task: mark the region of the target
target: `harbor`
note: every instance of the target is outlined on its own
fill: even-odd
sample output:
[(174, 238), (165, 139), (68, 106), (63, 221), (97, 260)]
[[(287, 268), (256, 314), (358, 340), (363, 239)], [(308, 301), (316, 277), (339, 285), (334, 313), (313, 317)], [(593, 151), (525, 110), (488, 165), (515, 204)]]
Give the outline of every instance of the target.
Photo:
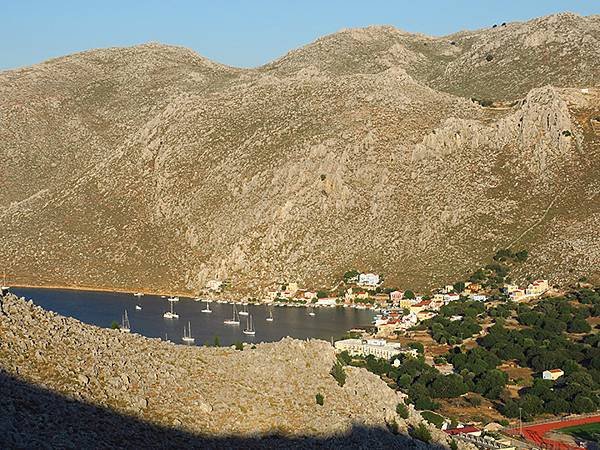
[[(169, 296), (149, 295), (137, 296), (131, 293), (34, 288), (14, 288), (10, 291), (18, 296), (33, 300), (36, 305), (65, 316), (70, 316), (89, 324), (105, 328), (115, 326), (122, 327), (124, 315), (127, 310), (127, 324), (131, 333), (137, 333), (147, 337), (164, 339), (178, 344), (199, 345), (233, 345), (239, 342), (255, 343), (277, 341), (287, 336), (301, 339), (316, 338), (327, 340), (338, 339), (351, 329), (371, 325), (375, 312), (370, 310), (338, 307), (307, 308), (303, 307), (244, 304), (212, 301), (207, 304), (206, 300), (179, 296), (177, 301), (169, 301)], [(191, 327), (194, 342), (183, 341), (185, 327)], [(231, 320), (234, 306), (237, 312), (237, 324), (226, 324)], [(252, 316), (251, 330), (250, 323), (248, 317)]]

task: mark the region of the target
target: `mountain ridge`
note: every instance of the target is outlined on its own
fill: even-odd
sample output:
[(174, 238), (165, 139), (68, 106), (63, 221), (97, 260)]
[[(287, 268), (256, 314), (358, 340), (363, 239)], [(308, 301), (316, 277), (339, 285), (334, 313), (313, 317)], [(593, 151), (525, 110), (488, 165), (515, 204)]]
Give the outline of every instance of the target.
[[(66, 73), (33, 73), (33, 80), (16, 88), (6, 72), (0, 73), (0, 92), (8, 93), (0, 103), (0, 158), (8, 162), (0, 197), (0, 264), (20, 282), (124, 288), (147, 288), (197, 291), (210, 278), (230, 279), (236, 292), (258, 295), (277, 280), (299, 281), (308, 287), (332, 285), (349, 268), (383, 272), (390, 284), (425, 289), (463, 276), (536, 223), (519, 241), (533, 255), (519, 277), (545, 275), (558, 281), (596, 274), (600, 248), (593, 223), (597, 217), (598, 129), (594, 118), (600, 115), (599, 49), (581, 40), (596, 40), (597, 19), (566, 15), (469, 33), (470, 44), (414, 35), (393, 29), (346, 31), (327, 36), (256, 69), (238, 69), (201, 63), (201, 70), (187, 60), (147, 59), (144, 51), (163, 55), (164, 45), (149, 44), (135, 51), (112, 49), (110, 58), (90, 52), (65, 58)], [(556, 64), (540, 64), (538, 56), (525, 59), (521, 68), (513, 65), (527, 54), (523, 42), (543, 29), (560, 41), (543, 52)], [(90, 58), (110, 77), (83, 77)], [(578, 64), (565, 65), (563, 57), (577, 47)], [(61, 87), (51, 93), (47, 87), (50, 74)], [(485, 61), (489, 48), (502, 49), (489, 61)], [(511, 50), (498, 47), (498, 34)], [(449, 86), (446, 70), (456, 74)], [(566, 253), (557, 259), (555, 247)]]

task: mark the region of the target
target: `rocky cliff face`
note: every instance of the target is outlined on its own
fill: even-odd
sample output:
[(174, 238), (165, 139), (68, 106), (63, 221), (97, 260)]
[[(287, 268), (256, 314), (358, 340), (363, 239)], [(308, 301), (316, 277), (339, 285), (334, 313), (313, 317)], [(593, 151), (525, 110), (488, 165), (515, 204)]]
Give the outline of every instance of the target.
[(349, 268), (385, 273), (387, 284), (408, 288), (426, 288), (461, 277), (485, 261), (498, 248), (513, 245), (528, 249), (532, 257), (519, 275), (545, 276), (556, 282), (597, 274), (600, 250), (598, 186), (600, 114), (598, 18), (565, 14), (439, 38), (408, 34), (387, 26), (343, 31), (323, 38), (258, 69), (236, 69), (214, 64), (184, 49), (151, 44), (127, 49), (98, 50), (62, 58), (31, 68), (0, 73), (0, 160), (5, 162), (0, 193), (0, 263), (17, 283), (77, 285), (114, 288), (195, 291), (211, 278), (228, 278), (235, 293), (259, 294), (274, 281), (292, 280), (308, 286), (330, 286)]
[[(321, 440), (334, 448), (337, 443), (353, 446), (352, 441), (343, 440), (356, 427), (372, 431), (359, 438), (376, 448), (385, 446), (417, 447), (421, 445), (406, 436), (407, 427), (421, 420), (413, 411), (407, 422), (395, 415), (395, 408), (399, 398), (381, 379), (363, 369), (347, 368), (347, 382), (341, 388), (329, 373), (335, 360), (333, 348), (326, 342), (285, 339), (277, 343), (248, 346), (242, 351), (226, 348), (187, 347), (91, 326), (46, 311), (12, 295), (2, 298), (3, 309), (0, 315), (0, 427), (0, 443), (6, 448), (45, 448), (70, 447), (117, 448), (161, 447), (160, 443), (149, 438), (171, 435), (173, 429), (181, 431), (173, 441), (164, 444), (171, 449), (181, 445), (197, 445), (203, 438), (212, 444), (207, 447), (227, 447), (227, 439), (239, 439), (238, 445), (244, 447), (311, 447)], [(99, 408), (121, 416), (113, 430), (103, 428), (113, 426), (99, 410), (89, 408)], [(34, 409), (50, 392), (59, 399), (39, 410)], [(448, 445), (447, 436), (433, 429), (434, 443)], [(393, 420), (399, 423), (399, 435), (387, 431)], [(164, 433), (150, 433), (143, 423), (161, 428)], [(75, 430), (68, 428), (69, 417), (77, 416)], [(324, 404), (319, 406), (314, 398), (318, 392), (324, 396)], [(127, 420), (134, 424), (126, 428)]]

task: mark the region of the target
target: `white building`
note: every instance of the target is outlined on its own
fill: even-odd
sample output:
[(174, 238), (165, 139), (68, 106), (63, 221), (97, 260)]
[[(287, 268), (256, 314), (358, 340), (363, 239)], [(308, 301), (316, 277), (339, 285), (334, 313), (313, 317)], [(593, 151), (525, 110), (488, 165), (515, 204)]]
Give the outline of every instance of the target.
[(223, 285), (223, 281), (217, 280), (209, 280), (206, 284), (206, 288), (212, 291), (219, 292), (222, 290)]
[(337, 298), (331, 297), (327, 297), (329, 298), (322, 298), (317, 300), (316, 305), (321, 306), (336, 306), (337, 302)]
[(564, 375), (564, 371), (560, 369), (553, 369), (549, 370), (543, 371), (542, 376), (544, 380), (550, 380), (554, 381)]
[(415, 357), (419, 355), (416, 349), (407, 349), (403, 348), (398, 344), (388, 344), (384, 339), (370, 339), (366, 340), (362, 339), (346, 339), (335, 342), (335, 348), (339, 351), (346, 351), (352, 356), (363, 356), (372, 355), (379, 358), (390, 359), (395, 356), (402, 354), (408, 354)]
[(487, 299), (486, 295), (480, 294), (473, 294), (471, 297), (472, 300), (475, 301), (486, 301)]
[(549, 287), (548, 280), (535, 280), (534, 282), (528, 285), (526, 291), (525, 290), (526, 295), (531, 296), (535, 296), (543, 294), (543, 293), (549, 289)]
[(380, 277), (378, 274), (370, 273), (361, 273), (359, 276), (358, 283), (359, 285), (367, 287), (377, 287), (380, 283)]

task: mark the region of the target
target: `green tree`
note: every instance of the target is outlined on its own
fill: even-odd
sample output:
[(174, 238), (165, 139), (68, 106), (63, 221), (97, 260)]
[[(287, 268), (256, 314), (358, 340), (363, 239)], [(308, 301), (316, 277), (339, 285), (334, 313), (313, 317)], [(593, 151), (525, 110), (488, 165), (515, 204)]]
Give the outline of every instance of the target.
[(404, 293), (403, 297), (407, 299), (415, 299), (416, 297), (413, 291), (411, 290), (406, 290)]
[(338, 383), (340, 387), (341, 386), (345, 386), (344, 385), (346, 381), (346, 374), (342, 365), (339, 361), (336, 361), (333, 366), (330, 373)]
[(120, 326), (118, 322), (114, 321), (111, 324), (111, 329), (115, 330), (119, 330), (120, 328)]
[(465, 283), (461, 281), (453, 284), (453, 288), (456, 293), (461, 293), (465, 288)]
[(214, 347), (220, 347), (220, 340), (219, 336), (215, 336), (214, 339), (213, 343)]
[(406, 404), (402, 403), (398, 403), (396, 407), (396, 412), (401, 418), (406, 419), (409, 417), (409, 412), (407, 407)]
[(321, 393), (317, 393), (315, 397), (316, 399), (316, 403), (321, 406), (323, 406), (324, 402), (324, 397)]
[(429, 430), (425, 425), (425, 424), (421, 422), (417, 427), (411, 429), (410, 431), (410, 435), (414, 438), (422, 441), (427, 443), (431, 441), (431, 434)]
[(317, 298), (326, 298), (328, 294), (327, 293), (327, 292), (323, 290), (319, 290), (317, 293)]

